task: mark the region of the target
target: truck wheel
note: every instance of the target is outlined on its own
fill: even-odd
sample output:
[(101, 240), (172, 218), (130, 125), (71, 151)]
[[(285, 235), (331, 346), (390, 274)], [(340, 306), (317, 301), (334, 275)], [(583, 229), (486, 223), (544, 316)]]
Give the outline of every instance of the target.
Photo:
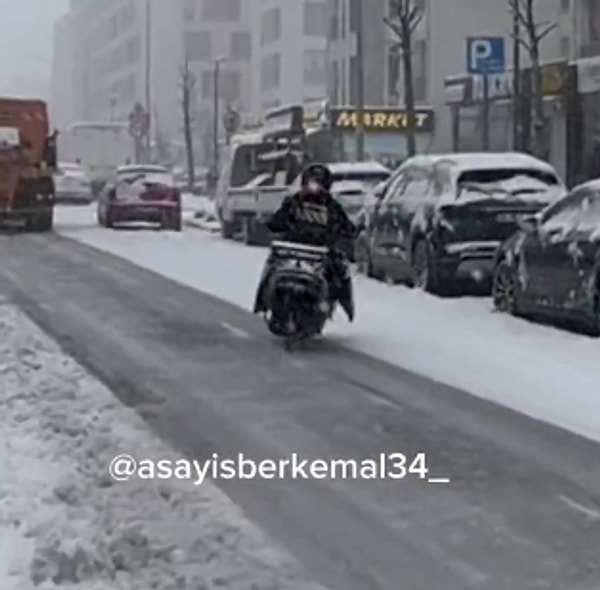
[(39, 214), (37, 221), (37, 231), (43, 233), (52, 231), (53, 227), (53, 210)]
[(232, 239), (234, 236), (234, 225), (231, 223), (224, 220), (222, 220), (221, 223), (221, 234), (224, 239)]
[(42, 233), (51, 231), (53, 227), (53, 211), (48, 212), (32, 213), (26, 218), (25, 229), (28, 232)]
[(111, 213), (109, 209), (105, 211), (105, 214), (103, 226), (107, 228), (113, 228), (114, 223), (113, 222)]
[(167, 216), (164, 221), (162, 228), (163, 229), (178, 232), (182, 232), (182, 221), (180, 212), (175, 214)]

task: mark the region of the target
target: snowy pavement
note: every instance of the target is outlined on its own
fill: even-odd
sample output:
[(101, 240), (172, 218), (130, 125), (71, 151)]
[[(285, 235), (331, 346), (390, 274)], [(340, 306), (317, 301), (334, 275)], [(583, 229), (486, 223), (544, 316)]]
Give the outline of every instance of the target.
[[(357, 318), (354, 324), (348, 324), (341, 312), (327, 332), (328, 337), (354, 349), (564, 428), (591, 439), (600, 440), (600, 398), (598, 394), (600, 342), (594, 339), (492, 312), (489, 299), (471, 298), (444, 300), (399, 286), (390, 286), (357, 276), (356, 283)], [(149, 232), (109, 231), (95, 227), (92, 213), (84, 208), (61, 208), (57, 215), (57, 231), (66, 236), (127, 259), (138, 265), (247, 309), (251, 309), (255, 288), (266, 254), (264, 249), (247, 247), (189, 228), (181, 234)]]
[[(263, 323), (243, 309), (131, 263), (125, 256), (115, 256), (59, 235), (0, 236), (3, 263), (0, 268), (0, 287), (89, 371), (100, 378), (121, 402), (138, 413), (155, 436), (201, 460), (216, 452), (222, 457), (284, 458), (294, 453), (303, 458), (366, 458), (378, 453), (426, 454), (431, 477), (449, 477), (450, 485), (430, 485), (414, 477), (403, 480), (285, 479), (244, 481), (219, 479), (216, 484), (251, 519), (287, 548), (322, 584), (341, 590), (398, 590), (398, 579), (410, 590), (509, 590), (531, 588), (598, 590), (600, 531), (600, 469), (597, 445), (397, 367), (343, 348), (352, 339), (338, 332), (297, 355), (289, 355), (265, 330)], [(189, 264), (195, 255), (185, 256), (185, 242), (201, 234), (205, 257), (222, 256), (220, 242), (198, 231), (172, 235), (155, 232), (103, 232), (114, 240), (146, 242), (148, 254), (159, 259), (160, 244), (174, 270), (177, 256)], [(91, 437), (106, 456), (129, 451), (117, 413), (111, 413), (109, 433)], [(97, 474), (103, 466), (90, 463), (84, 441), (78, 443), (84, 452), (64, 446), (58, 455), (71, 469), (71, 457)], [(74, 410), (78, 424), (88, 424), (96, 403), (104, 404), (100, 394)], [(42, 419), (57, 422), (51, 409), (63, 406), (45, 391), (51, 408), (36, 399), (25, 408), (39, 405)], [(163, 518), (151, 500), (138, 494), (136, 499), (157, 514), (165, 528), (173, 511)], [(169, 531), (173, 544), (188, 547), (177, 523)], [(96, 492), (91, 494), (93, 507), (99, 502)]]
[(152, 435), (134, 411), (124, 407), (103, 385), (89, 375), (17, 309), (2, 301), (0, 305), (0, 479), (0, 589), (5, 590), (61, 589), (68, 590), (163, 590), (262, 589), (316, 590), (320, 587), (304, 579), (297, 564), (289, 555), (276, 547), (210, 482), (199, 486), (180, 480), (112, 482), (107, 472), (111, 457), (125, 452), (154, 459), (176, 459), (174, 452)]

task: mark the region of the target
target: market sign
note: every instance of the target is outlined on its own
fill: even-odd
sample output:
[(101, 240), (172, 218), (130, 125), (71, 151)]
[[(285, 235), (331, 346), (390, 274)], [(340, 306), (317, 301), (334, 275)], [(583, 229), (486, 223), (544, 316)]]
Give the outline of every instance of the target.
[[(368, 107), (363, 112), (363, 130), (370, 132), (405, 132), (412, 126), (418, 131), (432, 131), (434, 127), (434, 111), (430, 109), (417, 108), (412, 124), (406, 110), (386, 107), (378, 108)], [(358, 126), (358, 114), (355, 109), (331, 107), (331, 123), (333, 128), (340, 129), (350, 129), (355, 130)]]

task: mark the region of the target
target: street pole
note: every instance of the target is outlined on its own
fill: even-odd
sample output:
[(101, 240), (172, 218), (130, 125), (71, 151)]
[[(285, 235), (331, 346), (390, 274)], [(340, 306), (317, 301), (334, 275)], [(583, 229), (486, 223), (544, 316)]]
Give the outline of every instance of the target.
[(521, 54), (519, 41), (520, 35), (520, 25), (517, 5), (513, 9), (513, 29), (512, 33), (513, 39), (513, 119), (513, 126), (512, 130), (513, 138), (513, 150), (517, 151), (521, 149)]
[[(151, 0), (146, 0), (145, 29), (145, 83), (145, 106), (148, 116), (151, 112), (151, 81), (152, 59), (151, 55), (152, 49), (152, 40), (151, 23), (152, 19)], [(145, 139), (146, 159), (148, 163), (150, 162), (151, 142), (151, 132), (152, 124), (149, 129)]]
[(214, 117), (213, 124), (213, 151), (214, 167), (216, 174), (219, 174), (220, 161), (219, 154), (219, 110), (220, 90), (219, 86), (220, 68), (221, 63), (225, 61), (225, 58), (219, 58), (214, 61), (214, 70), (213, 91), (214, 89), (213, 104)]
[(356, 39), (356, 82), (357, 80), (356, 97), (357, 101), (356, 108), (356, 159), (360, 162), (365, 159), (364, 112), (365, 107), (364, 86), (364, 74), (363, 27), (363, 13), (362, 6), (363, 0), (355, 0), (353, 8), (356, 12), (356, 17), (355, 22), (357, 22)]
[(482, 149), (487, 152), (490, 148), (490, 102), (489, 79), (487, 72), (483, 76), (483, 85), (482, 124)]

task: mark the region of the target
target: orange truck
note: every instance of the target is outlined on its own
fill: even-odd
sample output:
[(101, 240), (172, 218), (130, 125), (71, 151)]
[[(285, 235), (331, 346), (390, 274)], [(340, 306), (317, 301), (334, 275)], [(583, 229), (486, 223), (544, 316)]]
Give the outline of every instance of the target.
[(51, 231), (53, 226), (55, 195), (53, 176), (57, 167), (56, 132), (50, 135), (50, 129), (47, 105), (43, 100), (20, 99), (0, 97), (0, 223), (23, 227), (26, 231), (41, 232)]

